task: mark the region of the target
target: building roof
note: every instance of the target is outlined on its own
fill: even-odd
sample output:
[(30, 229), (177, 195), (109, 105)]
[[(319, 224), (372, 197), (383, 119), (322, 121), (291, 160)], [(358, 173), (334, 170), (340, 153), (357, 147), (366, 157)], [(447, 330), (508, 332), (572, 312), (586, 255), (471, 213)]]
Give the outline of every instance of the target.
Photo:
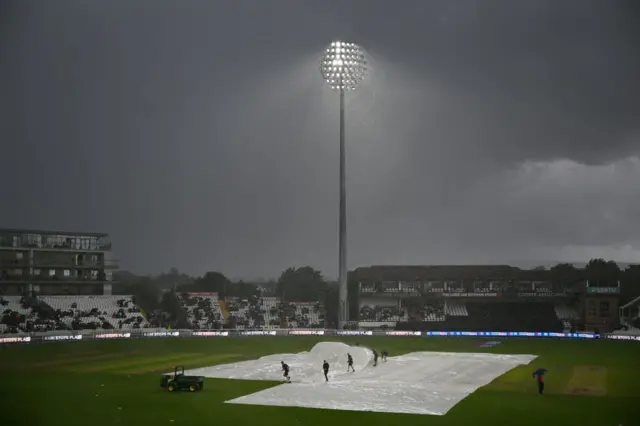
[(110, 235), (106, 233), (93, 232), (63, 231), (41, 230), (26, 229), (8, 228), (0, 228), (0, 234), (32, 234), (51, 235), (74, 236), (78, 236), (103, 237), (107, 237)]
[(506, 265), (444, 265), (422, 266), (389, 266), (382, 265), (357, 268), (353, 273), (358, 280), (368, 279), (375, 280), (405, 281), (420, 280), (475, 279), (504, 278), (514, 278), (522, 272), (519, 268)]

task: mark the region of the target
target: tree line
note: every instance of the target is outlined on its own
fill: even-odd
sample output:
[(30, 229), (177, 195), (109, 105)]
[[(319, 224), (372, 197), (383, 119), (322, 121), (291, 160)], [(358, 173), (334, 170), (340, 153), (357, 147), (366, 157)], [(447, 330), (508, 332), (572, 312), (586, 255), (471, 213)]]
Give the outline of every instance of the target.
[[(325, 306), (326, 312), (325, 317), (332, 322), (337, 319), (338, 293), (337, 283), (326, 280), (321, 272), (309, 266), (287, 268), (282, 272), (277, 280), (262, 282), (232, 281), (220, 272), (210, 271), (199, 277), (193, 277), (181, 272), (176, 268), (171, 268), (168, 272), (153, 276), (141, 276), (125, 271), (121, 271), (114, 274), (113, 294), (123, 294), (134, 295), (138, 304), (148, 313), (157, 309), (167, 312), (179, 312), (176, 294), (187, 292), (216, 292), (221, 299), (229, 297), (248, 299), (256, 294), (259, 289), (264, 296), (276, 297), (285, 302), (321, 301)], [(569, 285), (588, 280), (592, 285), (601, 286), (621, 285), (621, 298), (625, 303), (640, 295), (640, 266), (632, 265), (623, 269), (615, 262), (597, 258), (589, 261), (582, 269), (568, 263), (560, 263), (550, 268), (540, 267), (519, 271), (517, 276), (504, 278), (547, 281), (563, 285)], [(349, 300), (350, 312), (358, 313), (358, 283), (350, 274), (349, 285)], [(472, 280), (480, 277), (468, 277)]]
[(147, 312), (158, 310), (179, 315), (180, 311), (176, 295), (183, 293), (217, 293), (221, 299), (232, 297), (243, 299), (248, 299), (260, 292), (263, 296), (277, 297), (284, 302), (321, 302), (326, 306), (325, 317), (330, 320), (337, 317), (338, 292), (335, 283), (328, 282), (323, 276), (321, 272), (309, 266), (302, 267), (292, 267), (285, 269), (277, 280), (262, 282), (232, 281), (220, 272), (210, 271), (199, 277), (192, 277), (181, 272), (176, 268), (171, 268), (168, 272), (154, 276), (139, 276), (126, 271), (114, 273), (113, 294), (134, 295), (138, 305)]

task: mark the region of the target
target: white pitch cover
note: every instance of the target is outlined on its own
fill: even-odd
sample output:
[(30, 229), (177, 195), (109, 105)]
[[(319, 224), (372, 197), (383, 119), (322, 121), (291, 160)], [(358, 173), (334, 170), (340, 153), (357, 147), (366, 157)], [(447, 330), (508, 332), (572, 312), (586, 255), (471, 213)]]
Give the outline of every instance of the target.
[[(338, 342), (322, 342), (313, 347), (311, 351), (297, 354), (287, 354), (271, 355), (255, 360), (190, 370), (186, 373), (213, 378), (259, 380), (282, 380), (281, 360), (290, 366), (291, 383), (277, 386), (232, 400), (226, 403), (238, 404), (304, 407), (343, 410), (436, 415), (443, 415), (471, 393), (517, 366), (528, 364), (537, 357), (533, 355), (502, 355), (483, 353), (463, 353), (417, 352), (390, 358), (374, 367), (372, 352), (364, 347), (354, 347)], [(321, 363), (326, 359), (330, 365), (329, 382), (325, 383)], [(356, 373), (347, 373), (347, 352), (353, 356)]]

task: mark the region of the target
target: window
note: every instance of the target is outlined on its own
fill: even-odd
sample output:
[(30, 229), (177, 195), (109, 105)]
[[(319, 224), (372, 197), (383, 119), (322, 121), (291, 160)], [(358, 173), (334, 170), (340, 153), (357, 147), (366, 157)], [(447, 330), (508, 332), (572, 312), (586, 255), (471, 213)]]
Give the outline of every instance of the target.
[(63, 273), (64, 277), (69, 277), (71, 275), (71, 271), (69, 270), (64, 270)]
[(608, 301), (601, 301), (599, 305), (600, 311), (600, 317), (605, 318), (609, 317), (610, 315), (610, 305)]
[(49, 276), (52, 277), (56, 275), (56, 273), (55, 269), (49, 269)]
[(588, 301), (587, 310), (587, 316), (592, 317), (596, 317), (597, 315), (597, 304), (595, 300), (592, 299)]
[(24, 256), (25, 255), (21, 252), (16, 252), (16, 259), (18, 260), (22, 260)]

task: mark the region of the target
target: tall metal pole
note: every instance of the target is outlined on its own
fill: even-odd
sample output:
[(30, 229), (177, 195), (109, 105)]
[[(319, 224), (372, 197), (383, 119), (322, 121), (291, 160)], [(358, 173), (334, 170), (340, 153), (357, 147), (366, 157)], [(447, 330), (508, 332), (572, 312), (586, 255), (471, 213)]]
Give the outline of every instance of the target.
[(340, 88), (340, 190), (339, 213), (339, 309), (338, 315), (339, 323), (339, 328), (342, 329), (348, 320), (347, 281), (347, 244), (346, 189), (346, 164), (345, 133), (345, 96), (344, 89)]
[(348, 321), (349, 315), (347, 279), (347, 226), (346, 203), (346, 160), (345, 137), (345, 91), (354, 90), (362, 80), (366, 71), (366, 60), (363, 50), (355, 43), (335, 41), (326, 49), (321, 61), (320, 70), (324, 80), (335, 90), (339, 90), (340, 102), (340, 187), (339, 214), (339, 275), (338, 279), (339, 287), (338, 328), (343, 328)]

